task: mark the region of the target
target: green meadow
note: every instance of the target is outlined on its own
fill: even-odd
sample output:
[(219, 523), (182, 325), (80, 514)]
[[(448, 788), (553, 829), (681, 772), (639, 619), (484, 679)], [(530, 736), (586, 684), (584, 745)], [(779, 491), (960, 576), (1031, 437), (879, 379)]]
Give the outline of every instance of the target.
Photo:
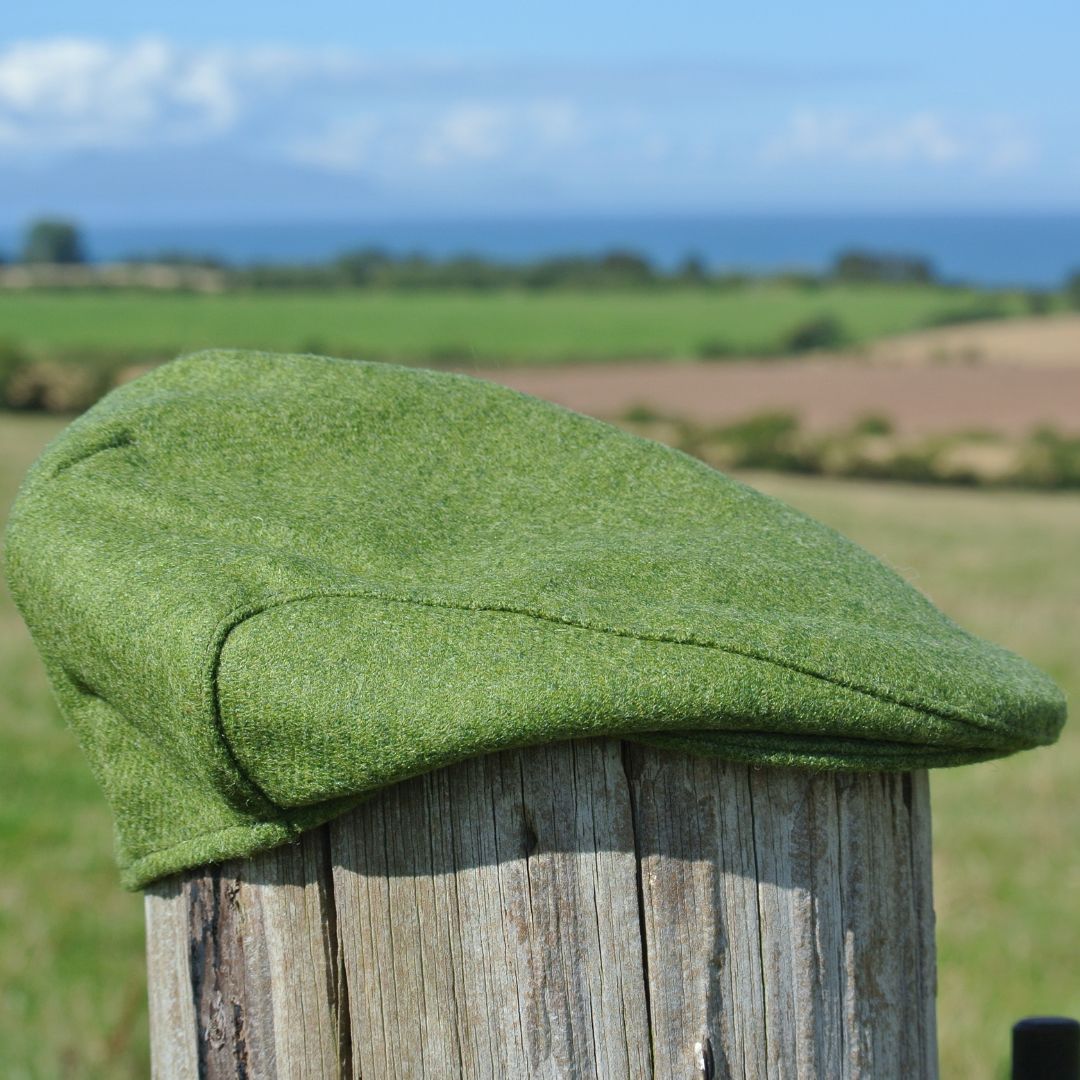
[(209, 345), (462, 364), (552, 363), (579, 360), (773, 354), (799, 346), (798, 331), (828, 321), (824, 338), (803, 345), (854, 345), (924, 326), (991, 314), (1010, 315), (1024, 310), (1023, 296), (928, 285), (802, 285), (764, 281), (728, 286), (600, 290), (257, 290), (209, 294), (95, 290), (0, 292), (0, 341), (33, 354), (120, 354), (131, 359), (162, 358)]
[[(6, 592), (0, 592), (0, 910), (0, 1041), (6, 1078), (141, 1077), (148, 1074), (141, 898), (120, 890), (112, 863), (110, 818), (73, 740), (55, 712), (39, 662)], [(1057, 746), (998, 762), (934, 774), (935, 880), (939, 951), (939, 1026), (943, 1076), (1005, 1077), (1010, 1024), (1021, 1015), (1046, 1012), (1080, 1015), (1080, 919), (1079, 801), (1080, 727), (1072, 726)], [(725, 310), (723, 296), (609, 298), (605, 318), (580, 316), (572, 297), (425, 297), (422, 305), (407, 296), (172, 296), (0, 297), (0, 337), (24, 335), (36, 345), (70, 345), (91, 339), (101, 346), (191, 348), (213, 339), (278, 348), (301, 346), (293, 328), (298, 311), (329, 336), (366, 348), (416, 349), (426, 340), (467, 341), (493, 356), (513, 336), (539, 358), (554, 358), (574, 340), (601, 357), (616, 341), (680, 352), (711, 328), (718, 304), (749, 343), (767, 341), (770, 311), (785, 310), (793, 319), (815, 309), (821, 298), (791, 293)], [(1075, 702), (1080, 696), (1080, 574), (1080, 497), (753, 475), (750, 481), (832, 524), (887, 560), (961, 623), (1026, 655), (1050, 672)], [(5, 513), (22, 473), (63, 421), (0, 413), (0, 505)], [(859, 324), (866, 335), (924, 317), (933, 297), (913, 297), (902, 312), (883, 304), (874, 321), (866, 311)], [(502, 314), (487, 326), (476, 315), (479, 305)]]

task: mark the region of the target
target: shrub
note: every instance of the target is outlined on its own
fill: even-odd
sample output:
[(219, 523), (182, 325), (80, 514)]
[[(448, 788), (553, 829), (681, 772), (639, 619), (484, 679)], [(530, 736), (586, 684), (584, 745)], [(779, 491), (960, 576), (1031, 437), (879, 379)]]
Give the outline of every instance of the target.
[(447, 342), (432, 346), (428, 351), (425, 358), (427, 362), (437, 365), (453, 365), (470, 364), (476, 362), (476, 350), (466, 344)]
[(1075, 310), (1080, 310), (1080, 271), (1075, 271), (1067, 278), (1064, 289), (1065, 297), (1067, 303), (1069, 307)]
[(706, 360), (725, 359), (735, 355), (736, 351), (729, 342), (719, 338), (709, 338), (702, 341), (697, 348), (697, 357)]
[(324, 339), (317, 336), (303, 338), (296, 346), (296, 353), (319, 356), (329, 356), (333, 355), (332, 351)]
[(931, 328), (1004, 318), (1008, 314), (997, 299), (980, 299), (965, 306), (942, 310), (926, 318), (923, 323), (924, 327)]
[(799, 445), (799, 420), (790, 413), (774, 412), (760, 414), (715, 431), (710, 442), (721, 451), (721, 455), (730, 467), (774, 469), (802, 472), (817, 470), (816, 454), (811, 453), (809, 444)]
[(856, 250), (849, 250), (839, 254), (833, 264), (832, 275), (838, 281), (857, 283), (926, 284), (936, 280), (932, 264), (924, 258), (886, 253), (878, 253)]
[(1051, 488), (1080, 488), (1080, 437), (1069, 437), (1049, 428), (1041, 428), (1032, 434), (1027, 442), (1016, 478), (1027, 485)]
[(894, 429), (892, 422), (886, 417), (875, 413), (861, 418), (852, 426), (852, 434), (858, 436), (884, 436), (892, 434)]
[(53, 413), (76, 413), (87, 408), (106, 392), (110, 381), (106, 373), (88, 366), (53, 360), (31, 362), (19, 367), (7, 381), (5, 388), (5, 404), (10, 408), (21, 410), (38, 410)]
[(1049, 313), (1052, 309), (1053, 305), (1053, 297), (1049, 292), (1042, 290), (1030, 290), (1025, 295), (1025, 302), (1029, 313), (1033, 315), (1041, 315)]
[(880, 478), (912, 482), (933, 482), (941, 479), (937, 463), (937, 448), (931, 445), (915, 447), (906, 447), (898, 451), (889, 462), (884, 464), (879, 474)]
[(7, 403), (9, 383), (17, 374), (21, 370), (29, 364), (29, 358), (13, 343), (5, 341), (0, 341), (0, 406)]
[(646, 404), (635, 404), (624, 411), (621, 419), (628, 424), (644, 424), (661, 422), (667, 418)]
[(848, 340), (846, 332), (841, 322), (835, 316), (825, 313), (806, 320), (790, 328), (781, 338), (781, 347), (783, 352), (796, 353), (820, 349), (836, 348), (841, 346)]
[(892, 426), (882, 417), (867, 417), (848, 431), (813, 435), (801, 431), (797, 419), (789, 413), (762, 413), (725, 427), (711, 428), (660, 416), (644, 405), (625, 412), (622, 421), (636, 430), (723, 469), (749, 468), (917, 483), (978, 485), (1059, 489), (1080, 489), (1080, 438), (1045, 427), (1020, 440), (987, 431), (904, 439), (885, 429)]
[(159, 363), (161, 359), (120, 352), (82, 352), (71, 354), (58, 353), (46, 356), (32, 355), (11, 344), (0, 343), (0, 408), (59, 413), (72, 413), (84, 410), (114, 386), (140, 374)]

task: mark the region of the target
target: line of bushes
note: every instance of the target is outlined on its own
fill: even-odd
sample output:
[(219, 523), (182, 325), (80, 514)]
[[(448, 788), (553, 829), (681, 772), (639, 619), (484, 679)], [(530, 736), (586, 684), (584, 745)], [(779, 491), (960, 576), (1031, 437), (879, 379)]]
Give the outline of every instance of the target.
[(1051, 489), (1080, 489), (1080, 439), (1045, 426), (1017, 439), (986, 431), (914, 437), (899, 436), (886, 417), (868, 416), (843, 432), (814, 433), (804, 430), (795, 414), (769, 411), (726, 426), (709, 426), (659, 415), (644, 407), (628, 410), (620, 422), (631, 431), (666, 442), (721, 469), (760, 469), (827, 476), (913, 482)]
[[(1080, 489), (1080, 438), (1043, 427), (1021, 438), (978, 432), (916, 437), (899, 436), (886, 417), (868, 416), (843, 432), (817, 433), (804, 430), (795, 414), (768, 411), (725, 426), (711, 426), (661, 415), (643, 406), (629, 411), (621, 419), (622, 426), (676, 447), (722, 469), (762, 469), (829, 476), (916, 482), (1021, 487), (1043, 489)], [(92, 356), (35, 358), (0, 342), (0, 408), (74, 415), (87, 408), (109, 389), (145, 371), (155, 362), (119, 353), (102, 353)]]
[[(0, 410), (70, 415), (84, 411), (111, 389), (182, 353), (180, 348), (152, 356), (144, 350), (79, 349), (32, 352), (12, 343), (0, 340)], [(416, 356), (368, 357), (401, 363), (450, 368), (477, 364), (475, 354), (466, 345), (447, 343), (435, 345)], [(283, 346), (282, 351), (344, 357), (357, 357), (356, 350), (313, 338), (299, 342), (295, 347)]]
[(110, 389), (146, 370), (155, 363), (144, 357), (122, 353), (87, 353), (34, 356), (12, 344), (0, 341), (0, 408), (9, 410), (69, 414), (81, 412), (93, 404)]
[[(848, 348), (856, 339), (841, 319), (826, 309), (799, 322), (782, 332), (775, 348), (755, 355), (768, 356), (794, 355), (819, 350), (836, 350)], [(1010, 317), (1011, 311), (999, 296), (974, 296), (965, 303), (939, 311), (925, 318), (920, 325), (919, 329), (931, 329)], [(723, 338), (711, 337), (699, 343), (697, 354), (700, 359), (716, 360), (756, 354), (744, 347), (738, 347)]]
[(697, 357), (706, 360), (723, 360), (735, 357), (795, 355), (818, 350), (834, 350), (843, 348), (851, 343), (852, 337), (841, 320), (830, 312), (821, 312), (797, 323), (781, 333), (775, 347), (766, 351), (762, 350), (755, 351), (744, 346), (737, 346), (724, 338), (711, 337), (698, 344)]
[[(981, 291), (988, 297), (983, 304), (996, 308), (995, 294), (964, 282), (941, 280), (923, 260), (844, 251), (824, 270), (790, 269), (761, 272), (711, 266), (698, 256), (689, 255), (673, 266), (659, 265), (638, 251), (617, 248), (596, 254), (562, 255), (517, 261), (500, 260), (470, 253), (440, 258), (418, 253), (399, 255), (375, 247), (344, 251), (331, 259), (308, 263), (265, 262), (238, 267), (210, 257), (171, 252), (141, 257), (129, 262), (219, 271), (226, 289), (287, 289), (320, 290), (348, 288), (391, 290), (463, 290), (470, 291), (574, 289), (579, 290), (679, 288), (708, 288), (725, 292), (762, 284), (814, 293), (835, 285), (934, 288), (959, 292)], [(1028, 290), (1023, 294), (1028, 312), (1035, 315), (1077, 306), (1078, 278), (1067, 280), (1062, 290)], [(970, 317), (990, 317), (986, 314), (970, 316), (970, 304), (959, 309)]]

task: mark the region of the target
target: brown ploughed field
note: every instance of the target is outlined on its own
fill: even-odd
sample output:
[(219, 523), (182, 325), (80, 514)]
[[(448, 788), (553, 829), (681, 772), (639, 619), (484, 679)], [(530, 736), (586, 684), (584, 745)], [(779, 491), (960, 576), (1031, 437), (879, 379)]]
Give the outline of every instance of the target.
[(813, 355), (805, 358), (608, 364), (474, 372), (582, 412), (617, 419), (631, 409), (645, 407), (658, 414), (720, 425), (772, 410), (794, 413), (810, 431), (836, 431), (870, 415), (888, 417), (898, 434), (920, 434), (992, 431), (1005, 435), (1022, 435), (1043, 424), (1071, 434), (1080, 433), (1080, 317), (1068, 316), (947, 327), (884, 341), (859, 355)]

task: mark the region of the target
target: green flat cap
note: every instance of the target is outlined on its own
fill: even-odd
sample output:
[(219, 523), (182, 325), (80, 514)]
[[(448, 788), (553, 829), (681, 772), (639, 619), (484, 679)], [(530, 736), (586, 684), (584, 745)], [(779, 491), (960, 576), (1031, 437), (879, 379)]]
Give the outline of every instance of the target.
[(31, 470), (11, 517), (7, 545), (10, 584), (47, 665), (55, 690), (114, 808), (123, 881), (134, 888), (173, 871), (270, 847), (340, 813), (380, 786), (462, 759), (506, 747), (609, 734), (749, 762), (845, 769), (903, 769), (979, 761), (1054, 741), (1064, 719), (1064, 699), (1051, 681), (1021, 658), (965, 633), (874, 557), (816, 522), (677, 451), (486, 382), (450, 374), (305, 356), (212, 351), (183, 358), (113, 392), (60, 435)]

